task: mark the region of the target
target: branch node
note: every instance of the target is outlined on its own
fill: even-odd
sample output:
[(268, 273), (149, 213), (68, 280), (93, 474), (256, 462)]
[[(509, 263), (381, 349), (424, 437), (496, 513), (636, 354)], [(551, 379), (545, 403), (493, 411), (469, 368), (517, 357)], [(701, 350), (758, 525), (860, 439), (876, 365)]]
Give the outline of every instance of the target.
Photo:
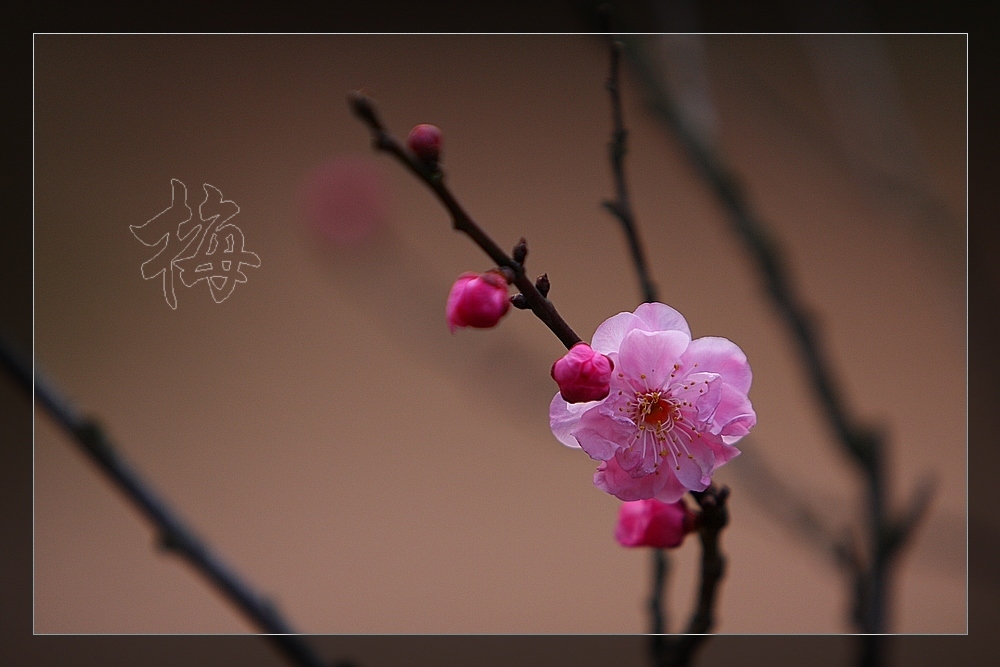
[(355, 114), (372, 127), (380, 131), (385, 129), (379, 118), (372, 99), (365, 95), (358, 90), (348, 92), (348, 102)]
[(937, 484), (936, 477), (929, 475), (921, 479), (914, 491), (906, 508), (896, 519), (890, 521), (886, 531), (884, 551), (888, 558), (894, 557), (898, 551), (908, 543), (917, 527), (927, 513), (936, 490)]
[(604, 208), (608, 210), (611, 214), (620, 219), (625, 218), (624, 214), (620, 208), (616, 203), (609, 200), (605, 200), (601, 202), (601, 203)]
[(510, 296), (510, 302), (516, 309), (526, 310), (530, 308), (530, 306), (527, 301), (524, 295), (520, 293)]
[(504, 277), (508, 284), (513, 284), (516, 280), (516, 271), (509, 266), (504, 265), (498, 267), (497, 271)]
[(164, 530), (159, 536), (156, 542), (158, 548), (165, 552), (178, 553), (183, 553), (183, 541), (179, 535), (174, 531), (168, 530)]
[(523, 265), (525, 261), (528, 251), (526, 240), (523, 236), (513, 248), (512, 255), (513, 260), (519, 264)]
[(546, 272), (544, 273), (536, 279), (535, 285), (538, 290), (543, 297), (547, 297), (550, 290), (551, 284)]

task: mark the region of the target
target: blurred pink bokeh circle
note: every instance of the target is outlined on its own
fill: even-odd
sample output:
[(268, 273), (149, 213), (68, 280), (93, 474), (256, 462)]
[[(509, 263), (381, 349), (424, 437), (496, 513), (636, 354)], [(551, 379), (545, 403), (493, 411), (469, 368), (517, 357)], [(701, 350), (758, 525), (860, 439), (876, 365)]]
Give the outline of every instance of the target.
[(322, 239), (333, 245), (355, 245), (368, 240), (387, 224), (389, 213), (388, 186), (380, 166), (374, 158), (356, 155), (338, 155), (319, 165), (306, 176), (303, 182), (300, 199), (300, 210), (306, 225)]

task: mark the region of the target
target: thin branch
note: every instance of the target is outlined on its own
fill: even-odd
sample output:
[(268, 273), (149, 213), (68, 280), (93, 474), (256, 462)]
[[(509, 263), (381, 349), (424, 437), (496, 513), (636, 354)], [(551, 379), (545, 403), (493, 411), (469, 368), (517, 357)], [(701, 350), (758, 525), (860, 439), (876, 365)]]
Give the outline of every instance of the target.
[(719, 548), (719, 536), (728, 522), (727, 502), (730, 490), (724, 486), (720, 489), (712, 485), (703, 492), (691, 492), (701, 508), (699, 535), (702, 546), (701, 569), (701, 578), (697, 607), (686, 629), (686, 634), (677, 641), (673, 651), (673, 661), (665, 663), (665, 667), (680, 667), (689, 664), (696, 649), (707, 639), (715, 624), (714, 607), (718, 587), (725, 573), (726, 559)]
[(669, 626), (666, 611), (663, 604), (665, 598), (666, 586), (670, 569), (670, 559), (665, 549), (653, 549), (654, 567), (653, 590), (649, 600), (649, 604), (651, 619), (651, 635), (661, 635), (669, 631)]
[(159, 535), (160, 545), (182, 556), (259, 629), (292, 664), (308, 667), (321, 667), (324, 663), (307, 643), (303, 641), (283, 618), (273, 603), (258, 592), (193, 533), (112, 444), (95, 420), (83, 419), (64, 396), (39, 373), (32, 373), (31, 364), (9, 346), (5, 340), (0, 339), (0, 358), (7, 369), (29, 393), (33, 393), (38, 402), (60, 426), (66, 430), (108, 478), (150, 522)]
[[(688, 636), (675, 643), (670, 652), (676, 654), (663, 664), (680, 665), (688, 664), (692, 652), (703, 640), (714, 625), (714, 602), (717, 589), (724, 573), (725, 558), (718, 547), (719, 534), (728, 522), (728, 511), (725, 506), (730, 490), (724, 486), (720, 491), (713, 486), (703, 492), (691, 492), (702, 509), (699, 533), (702, 545), (701, 574), (698, 604), (686, 630)], [(627, 131), (624, 126), (620, 92), (620, 64), (622, 43), (609, 36), (610, 72), (606, 87), (610, 96), (614, 127), (609, 148), (612, 171), (616, 182), (617, 201), (604, 201), (604, 206), (617, 217), (626, 235), (645, 302), (657, 301), (657, 289), (650, 276), (644, 250), (634, 218), (624, 173)], [(654, 553), (654, 592), (651, 602), (654, 633), (662, 632), (662, 605), (664, 558), (660, 549)]]
[(726, 559), (719, 547), (719, 539), (722, 531), (728, 523), (727, 501), (730, 493), (728, 487), (717, 488), (714, 484), (703, 492), (691, 492), (701, 510), (698, 520), (698, 529), (702, 550), (700, 565), (701, 575), (697, 604), (685, 630), (685, 634), (675, 638), (665, 637), (653, 641), (654, 664), (658, 667), (684, 667), (690, 665), (696, 651), (710, 636), (715, 624), (714, 608), (719, 586), (725, 574)]
[(669, 625), (664, 604), (666, 597), (666, 587), (670, 565), (670, 558), (665, 549), (653, 549), (654, 574), (652, 591), (649, 600), (649, 610), (651, 619), (650, 640), (650, 647), (654, 660), (654, 665), (659, 665), (668, 648), (669, 639), (663, 634), (669, 632)]
[[(740, 442), (756, 453), (751, 457), (739, 457), (732, 470), (741, 480), (741, 489), (745, 491), (779, 522), (785, 525), (808, 544), (840, 566), (844, 565), (840, 553), (841, 541), (828, 512), (821, 512), (803, 491), (790, 485), (768, 465), (759, 447), (750, 444), (751, 436), (747, 436)], [(843, 500), (835, 499), (827, 506), (838, 506), (843, 504)]]
[(657, 302), (657, 289), (650, 276), (644, 251), (634, 219), (624, 173), (624, 159), (626, 152), (627, 131), (624, 126), (620, 92), (620, 64), (622, 44), (609, 35), (610, 49), (610, 71), (606, 86), (610, 96), (613, 120), (612, 138), (609, 144), (610, 159), (616, 187), (617, 200), (605, 200), (602, 205), (618, 219), (626, 236), (642, 293), (642, 297), (645, 302)]
[(349, 103), (353, 111), (372, 131), (374, 148), (390, 153), (431, 189), (451, 215), (454, 229), (465, 233), (502, 269), (506, 269), (509, 282), (513, 283), (524, 297), (525, 304), (559, 339), (568, 349), (582, 340), (566, 323), (550, 301), (542, 294), (526, 273), (522, 262), (516, 261), (501, 249), (464, 210), (444, 183), (441, 172), (431, 170), (402, 145), (386, 128), (379, 117), (373, 100), (357, 90), (348, 94)]
[(921, 479), (913, 493), (905, 511), (891, 524), (886, 539), (885, 551), (893, 558), (910, 542), (917, 527), (921, 524), (929, 509), (937, 488), (938, 480), (936, 476), (929, 475)]
[[(696, 649), (706, 640), (714, 625), (714, 607), (717, 590), (725, 571), (725, 558), (719, 548), (719, 535), (728, 522), (728, 511), (726, 505), (729, 494), (729, 488), (718, 489), (713, 485), (702, 492), (691, 492), (702, 511), (699, 516), (699, 534), (702, 548), (698, 602), (683, 636), (675, 640), (658, 635), (665, 630), (663, 607), (665, 563), (663, 552), (654, 549), (653, 560), (654, 566), (653, 589), (650, 602), (653, 631), (652, 650), (655, 664), (665, 667), (683, 667), (689, 664)], [(657, 300), (657, 289), (651, 278), (629, 199), (624, 171), (627, 131), (624, 125), (620, 93), (620, 66), (622, 43), (609, 36), (610, 70), (606, 86), (610, 97), (613, 120), (613, 130), (609, 150), (612, 172), (616, 183), (617, 201), (603, 201), (605, 207), (618, 218), (625, 233), (637, 273), (644, 301), (653, 302)], [(606, 23), (610, 24), (610, 8), (604, 6), (601, 16)]]

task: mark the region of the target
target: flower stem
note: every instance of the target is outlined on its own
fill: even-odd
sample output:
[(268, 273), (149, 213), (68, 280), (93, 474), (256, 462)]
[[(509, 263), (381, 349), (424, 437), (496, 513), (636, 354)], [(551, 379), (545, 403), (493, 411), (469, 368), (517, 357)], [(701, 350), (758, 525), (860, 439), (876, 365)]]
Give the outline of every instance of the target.
[(651, 633), (655, 635), (663, 634), (668, 631), (667, 617), (663, 603), (670, 566), (669, 556), (664, 549), (653, 549), (654, 573), (653, 593), (650, 599), (651, 625)]

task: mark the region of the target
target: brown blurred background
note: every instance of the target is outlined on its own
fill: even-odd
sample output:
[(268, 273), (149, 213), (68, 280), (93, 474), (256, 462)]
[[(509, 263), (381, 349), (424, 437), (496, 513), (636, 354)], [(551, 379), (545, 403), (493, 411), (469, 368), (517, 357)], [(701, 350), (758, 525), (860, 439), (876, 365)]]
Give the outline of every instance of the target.
[[(611, 538), (618, 502), (590, 484), (595, 462), (558, 444), (548, 431), (549, 365), (563, 350), (534, 317), (514, 311), (496, 330), (447, 333), (443, 300), (457, 273), (490, 267), (484, 255), (460, 234), (426, 190), (388, 157), (371, 153), (368, 132), (348, 113), (344, 92), (361, 87), (378, 101), (386, 123), (401, 137), (415, 123), (432, 122), (443, 128), (447, 178), (468, 211), (505, 247), (526, 236), (529, 271), (549, 273), (556, 306), (585, 339), (607, 316), (636, 307), (638, 291), (619, 230), (598, 203), (613, 192), (605, 151), (610, 132), (604, 43), (594, 36), (45, 36), (35, 44), (35, 342), (38, 362), (86, 411), (100, 416), (125, 453), (218, 551), (275, 599), (298, 629), (316, 633), (633, 633), (645, 631), (648, 553), (623, 549)], [(894, 582), (894, 631), (961, 634), (967, 631), (965, 308), (965, 36), (818, 37), (717, 35), (694, 40), (646, 39), (681, 99), (688, 99), (783, 248), (802, 295), (816, 314), (850, 406), (890, 432), (892, 497), (900, 503), (925, 473), (936, 475), (939, 493)], [(823, 424), (792, 347), (717, 204), (645, 105), (638, 83), (626, 72), (624, 86), (631, 194), (663, 299), (686, 315), (695, 336), (722, 335), (740, 344), (752, 362), (758, 426), (717, 480), (733, 487), (732, 524), (722, 539), (731, 564), (721, 594), (718, 631), (725, 633), (835, 633), (849, 631), (847, 585), (826, 557), (800, 538), (767, 504), (766, 470), (810, 500), (834, 526), (849, 525), (860, 511), (858, 481)], [(34, 630), (38, 633), (241, 633), (250, 629), (180, 562), (154, 549), (152, 532), (45, 418), (37, 418), (34, 456)], [(170, 205), (170, 179), (184, 181), (195, 215), (207, 182), (241, 207), (236, 223), (262, 262), (224, 303), (214, 303), (205, 284), (177, 288), (178, 308), (168, 308), (158, 280), (143, 281), (139, 266), (154, 254), (129, 232)], [(337, 243), (317, 234), (304, 201), (319, 168), (348, 166), (364, 183), (332, 198), (364, 213), (388, 202), (363, 240)], [(673, 620), (687, 613), (695, 586), (697, 545), (691, 540), (676, 553), (669, 603)], [(691, 59), (678, 75), (678, 52)]]

